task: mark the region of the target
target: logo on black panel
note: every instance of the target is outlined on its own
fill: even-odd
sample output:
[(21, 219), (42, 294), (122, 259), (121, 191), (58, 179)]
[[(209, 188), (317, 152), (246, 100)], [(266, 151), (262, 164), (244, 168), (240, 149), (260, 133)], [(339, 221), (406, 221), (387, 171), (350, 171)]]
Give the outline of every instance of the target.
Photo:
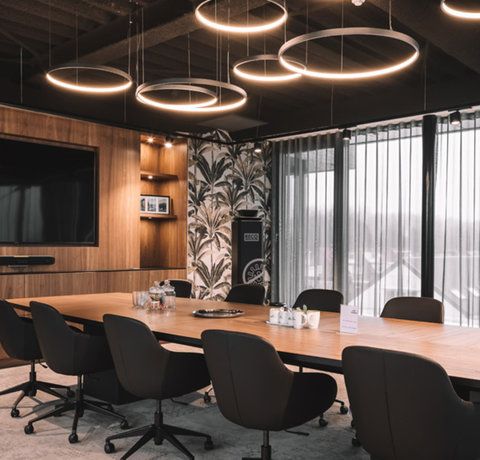
[(248, 262), (245, 267), (243, 271), (242, 278), (243, 283), (248, 284), (259, 284), (263, 283), (264, 270), (263, 269), (264, 266), (263, 259), (254, 259)]
[(260, 234), (258, 233), (245, 233), (244, 236), (244, 242), (259, 242), (260, 240)]

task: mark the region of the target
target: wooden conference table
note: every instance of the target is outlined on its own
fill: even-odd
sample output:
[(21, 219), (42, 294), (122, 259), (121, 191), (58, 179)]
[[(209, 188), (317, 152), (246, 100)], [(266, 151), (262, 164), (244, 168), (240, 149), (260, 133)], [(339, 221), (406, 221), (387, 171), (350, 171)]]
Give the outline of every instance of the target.
[[(110, 313), (137, 319), (147, 324), (160, 340), (201, 347), (201, 332), (208, 329), (220, 329), (255, 334), (269, 340), (287, 363), (333, 372), (342, 373), (341, 353), (344, 348), (351, 345), (370, 346), (414, 353), (433, 359), (442, 365), (455, 383), (480, 389), (480, 330), (476, 329), (400, 320), (363, 317), (359, 318), (359, 332), (355, 334), (339, 334), (339, 314), (322, 312), (320, 328), (316, 330), (305, 329), (299, 330), (265, 324), (270, 309), (262, 306), (177, 298), (177, 311), (164, 313), (150, 312), (132, 307), (131, 294), (127, 293), (99, 294), (17, 299), (9, 300), (26, 311), (32, 299), (52, 305), (62, 313), (67, 320), (91, 326), (101, 326), (103, 314)], [(232, 319), (207, 319), (192, 317), (192, 310), (203, 308), (227, 308), (238, 307), (245, 311), (245, 316)]]

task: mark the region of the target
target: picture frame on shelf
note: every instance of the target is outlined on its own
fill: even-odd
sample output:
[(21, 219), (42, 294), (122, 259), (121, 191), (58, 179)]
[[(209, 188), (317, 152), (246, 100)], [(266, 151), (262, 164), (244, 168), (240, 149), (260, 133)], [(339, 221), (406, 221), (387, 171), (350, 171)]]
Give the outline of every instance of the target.
[(170, 215), (171, 211), (170, 200), (170, 196), (156, 195), (141, 195), (140, 200), (140, 211), (142, 214), (163, 215)]

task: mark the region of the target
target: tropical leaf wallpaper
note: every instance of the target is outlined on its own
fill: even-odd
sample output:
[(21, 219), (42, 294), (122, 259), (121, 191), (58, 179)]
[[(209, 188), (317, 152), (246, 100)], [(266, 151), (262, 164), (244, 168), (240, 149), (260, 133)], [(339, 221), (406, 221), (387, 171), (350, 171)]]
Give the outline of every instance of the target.
[(260, 153), (255, 153), (253, 144), (226, 145), (219, 142), (231, 142), (229, 134), (223, 131), (217, 131), (208, 134), (208, 138), (218, 140), (189, 140), (189, 192), (188, 215), (188, 275), (194, 286), (195, 297), (220, 300), (225, 298), (231, 286), (232, 250), (231, 223), (238, 209), (257, 209), (264, 222), (264, 244), (265, 266), (264, 283), (268, 293), (270, 289), (271, 246), (271, 148), (266, 144)]

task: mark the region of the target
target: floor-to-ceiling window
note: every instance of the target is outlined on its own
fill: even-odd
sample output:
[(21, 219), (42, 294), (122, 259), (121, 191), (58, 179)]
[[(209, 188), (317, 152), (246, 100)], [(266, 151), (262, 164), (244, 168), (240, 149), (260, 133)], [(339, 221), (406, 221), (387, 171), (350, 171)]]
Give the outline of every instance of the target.
[(422, 185), (422, 129), (420, 123), (412, 122), (353, 131), (351, 141), (345, 145), (347, 170), (345, 174), (346, 201), (344, 207), (347, 236), (344, 245), (344, 295), (349, 303), (358, 305), (364, 315), (378, 315), (386, 301), (395, 296), (419, 296), (421, 288)]
[(292, 139), (276, 143), (274, 154), (278, 155), (279, 199), (278, 246), (278, 261), (279, 279), (277, 290), (279, 299), (291, 304), (302, 290), (315, 287), (326, 288), (333, 288), (334, 258), (333, 249), (334, 175), (334, 136), (316, 136), (312, 137)]
[(480, 157), (480, 113), (474, 114), (463, 114), (462, 124), (456, 126), (449, 123), (448, 118), (440, 118), (437, 127), (437, 169), (435, 187), (435, 246), (434, 281), (435, 297), (445, 302), (446, 323), (480, 327)]

